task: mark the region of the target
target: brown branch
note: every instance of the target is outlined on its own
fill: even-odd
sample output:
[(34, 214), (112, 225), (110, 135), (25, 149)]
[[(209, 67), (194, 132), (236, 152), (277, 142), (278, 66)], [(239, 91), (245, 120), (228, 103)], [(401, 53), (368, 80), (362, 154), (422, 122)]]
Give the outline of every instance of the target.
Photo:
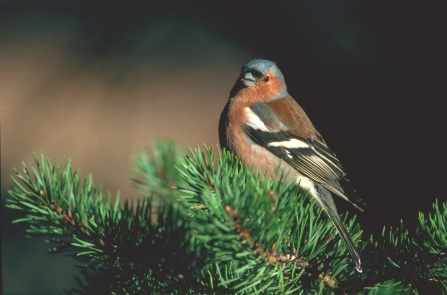
[(276, 247), (276, 242), (273, 242), (269, 249), (263, 249), (255, 238), (251, 236), (250, 231), (242, 228), (242, 224), (240, 216), (236, 210), (232, 210), (230, 206), (226, 204), (225, 210), (228, 215), (233, 218), (234, 224), (234, 231), (238, 234), (243, 238), (245, 242), (249, 241), (252, 245), (251, 248), (259, 255), (263, 257), (268, 261), (273, 264), (278, 264), (284, 266), (292, 264), (297, 265), (303, 268), (308, 267), (309, 263), (301, 258), (295, 255), (289, 254), (284, 254), (278, 253), (274, 251)]

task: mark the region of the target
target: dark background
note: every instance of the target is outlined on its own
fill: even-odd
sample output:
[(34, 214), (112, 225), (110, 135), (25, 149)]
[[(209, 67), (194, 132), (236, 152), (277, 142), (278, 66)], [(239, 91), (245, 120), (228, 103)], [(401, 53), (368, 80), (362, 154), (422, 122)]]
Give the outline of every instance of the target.
[[(149, 146), (153, 137), (168, 137), (187, 147), (195, 147), (199, 144), (217, 145), (217, 126), (220, 113), (243, 63), (251, 58), (263, 58), (275, 61), (286, 77), (289, 93), (299, 102), (346, 168), (352, 185), (367, 204), (364, 214), (337, 198), (339, 211), (357, 215), (366, 239), (372, 234), (378, 235), (384, 226), (396, 226), (401, 218), (408, 227), (415, 227), (418, 211), (429, 212), (435, 199), (445, 201), (446, 99), (447, 58), (445, 10), (442, 6), (392, 4), (373, 1), (239, 1), (76, 1), (0, 1), (0, 85), (2, 136), (2, 197), (12, 185), (8, 176), (22, 161), (31, 162), (33, 152), (45, 151), (49, 156), (69, 156), (85, 176), (92, 171), (95, 181), (114, 194), (120, 189), (123, 198), (138, 198), (127, 178), (132, 153), (140, 147)], [(73, 276), (78, 272), (72, 259), (61, 255), (47, 255), (44, 241), (24, 238), (23, 227), (9, 224), (16, 215), (2, 207), (3, 291), (7, 294), (62, 294), (61, 290), (76, 286)]]

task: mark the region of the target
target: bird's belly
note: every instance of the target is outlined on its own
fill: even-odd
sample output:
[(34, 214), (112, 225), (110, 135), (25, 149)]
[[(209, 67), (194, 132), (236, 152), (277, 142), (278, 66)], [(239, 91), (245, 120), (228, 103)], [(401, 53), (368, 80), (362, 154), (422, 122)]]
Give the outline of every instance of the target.
[[(246, 156), (241, 158), (242, 162), (252, 167), (258, 167), (259, 171), (263, 174), (267, 174), (272, 178), (280, 176), (285, 177), (284, 181), (292, 181), (299, 185), (301, 189), (306, 191), (310, 190), (314, 188), (314, 182), (309, 178), (303, 175), (286, 163), (274, 155), (268, 152), (266, 154), (265, 148), (253, 143), (250, 145), (250, 151), (247, 153), (241, 153)], [(278, 175), (279, 170), (280, 171), (282, 175)], [(280, 167), (278, 171), (278, 165)]]
[(280, 162), (279, 158), (265, 151), (266, 149), (256, 144), (246, 145), (251, 147), (245, 152), (241, 153), (237, 153), (243, 163), (250, 167), (256, 167), (262, 175), (267, 175), (271, 177), (271, 178), (275, 177), (276, 168)]
[(299, 184), (300, 189), (306, 192), (309, 192), (310, 195), (312, 195), (316, 193), (315, 190), (315, 183), (309, 178), (297, 172), (297, 176), (295, 181), (298, 186)]

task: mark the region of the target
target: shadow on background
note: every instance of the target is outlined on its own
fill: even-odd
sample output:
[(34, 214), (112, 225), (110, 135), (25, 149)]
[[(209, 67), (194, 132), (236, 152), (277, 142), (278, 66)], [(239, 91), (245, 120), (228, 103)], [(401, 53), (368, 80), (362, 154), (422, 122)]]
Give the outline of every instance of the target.
[[(113, 193), (120, 189), (123, 198), (138, 198), (127, 179), (132, 151), (149, 144), (154, 137), (168, 137), (189, 148), (201, 144), (214, 145), (218, 143), (217, 128), (219, 116), (242, 64), (253, 57), (275, 60), (285, 76), (289, 91), (305, 110), (346, 168), (352, 185), (367, 204), (365, 212), (357, 215), (367, 238), (370, 233), (378, 234), (384, 225), (397, 225), (402, 218), (408, 226), (415, 226), (418, 211), (429, 211), (435, 198), (445, 201), (444, 183), (447, 145), (445, 137), (446, 117), (442, 102), (446, 97), (446, 27), (440, 7), (396, 6), (377, 4), (373, 1), (358, 3), (331, 1), (310, 4), (306, 1), (286, 1), (276, 4), (266, 1), (229, 2), (223, 1), (211, 5), (206, 2), (96, 1), (0, 1), (0, 90), (2, 125), (2, 197), (11, 186), (9, 178), (13, 168), (32, 161), (32, 153), (42, 150), (50, 156), (70, 157), (83, 174), (93, 173), (95, 182)], [(57, 294), (76, 285), (73, 276), (78, 273), (72, 260), (62, 255), (46, 255), (47, 246), (40, 240), (23, 238), (23, 227), (10, 225), (15, 214), (2, 208), (3, 292), (9, 294)], [(341, 211), (360, 213), (341, 201), (336, 201)]]

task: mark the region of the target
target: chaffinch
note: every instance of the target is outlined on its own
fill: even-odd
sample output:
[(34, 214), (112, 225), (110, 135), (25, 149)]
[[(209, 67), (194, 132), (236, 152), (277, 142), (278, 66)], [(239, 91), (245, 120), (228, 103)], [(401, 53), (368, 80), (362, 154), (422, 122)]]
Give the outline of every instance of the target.
[(332, 152), (303, 110), (292, 97), (288, 94), (283, 75), (274, 62), (260, 59), (254, 59), (242, 65), (240, 76), (231, 90), (229, 100), (221, 116), (219, 126), (219, 134), (221, 146), (226, 147), (237, 155), (244, 164), (255, 168), (273, 178), (278, 165), (282, 175), (295, 182), (323, 209), (333, 222), (345, 243), (358, 272), (362, 272), (360, 256), (351, 238), (339, 216), (331, 194), (335, 194), (350, 202), (359, 209), (363, 211), (359, 206), (361, 200), (352, 196), (353, 190), (346, 185), (345, 173), (344, 169), (336, 155)]

